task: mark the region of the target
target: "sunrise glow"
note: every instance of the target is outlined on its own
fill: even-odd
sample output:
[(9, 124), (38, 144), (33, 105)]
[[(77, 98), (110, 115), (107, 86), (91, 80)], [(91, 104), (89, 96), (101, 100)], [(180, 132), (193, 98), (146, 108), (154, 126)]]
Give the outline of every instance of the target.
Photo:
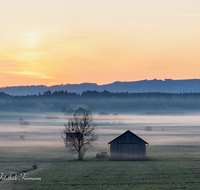
[(187, 1), (177, 0), (162, 1), (158, 0), (146, 1), (148, 0), (136, 1), (95, 1), (89, 0), (83, 1), (77, 0), (73, 1), (63, 0), (54, 1), (44, 0), (40, 1), (30, 0), (26, 1), (22, 0), (15, 1), (11, 0), (1, 4), (0, 9), (1, 28), (0, 29), (0, 67), (0, 86), (37, 85), (41, 84), (48, 85), (89, 82), (101, 84), (105, 84), (117, 81), (133, 81), (147, 79), (163, 79), (167, 78), (176, 79), (187, 79), (200, 78), (200, 56), (199, 52), (200, 46), (200, 40), (199, 36), (200, 30), (200, 18), (199, 1), (195, 0), (191, 2)]

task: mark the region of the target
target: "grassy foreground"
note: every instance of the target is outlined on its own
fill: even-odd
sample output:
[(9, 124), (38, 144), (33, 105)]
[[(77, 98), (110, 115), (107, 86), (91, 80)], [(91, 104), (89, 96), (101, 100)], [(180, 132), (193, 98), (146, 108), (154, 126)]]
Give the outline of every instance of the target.
[(146, 189), (171, 189), (199, 189), (200, 185), (200, 147), (196, 146), (157, 146), (152, 147), (147, 147), (147, 153), (148, 157), (147, 161), (95, 161), (94, 158), (85, 157), (86, 161), (75, 161), (67, 156), (65, 149), (47, 148), (0, 148), (1, 153), (0, 162), (1, 173), (9, 174), (14, 172), (22, 173), (32, 168), (32, 165), (38, 165), (37, 169), (27, 172), (27, 177), (32, 178), (41, 178), (40, 181), (25, 180), (5, 181), (0, 181), (0, 189), (28, 190), (63, 189), (102, 189), (106, 190), (113, 189)]

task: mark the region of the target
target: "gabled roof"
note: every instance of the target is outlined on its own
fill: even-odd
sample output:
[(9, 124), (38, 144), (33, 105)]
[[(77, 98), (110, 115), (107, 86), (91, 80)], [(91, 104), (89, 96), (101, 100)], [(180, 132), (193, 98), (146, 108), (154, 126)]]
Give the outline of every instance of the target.
[(119, 138), (127, 133), (129, 133), (134, 136), (141, 140), (142, 141), (146, 144), (148, 144), (148, 143), (133, 133), (129, 130), (127, 130), (127, 131), (117, 137), (108, 143), (108, 144), (112, 144), (111, 143)]

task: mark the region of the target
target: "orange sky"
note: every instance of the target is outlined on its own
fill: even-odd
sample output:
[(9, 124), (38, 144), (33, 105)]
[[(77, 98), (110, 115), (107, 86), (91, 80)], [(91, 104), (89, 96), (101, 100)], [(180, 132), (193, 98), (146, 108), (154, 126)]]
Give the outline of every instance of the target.
[(200, 40), (199, 36), (200, 32), (200, 2), (197, 0), (190, 1), (186, 0), (143, 0), (139, 1), (131, 0), (124, 1), (120, 0), (104, 0), (100, 1), (86, 0), (56, 0), (8, 0), (0, 4), (0, 20), (1, 24), (0, 31), (0, 86), (37, 85), (47, 85), (90, 82), (94, 83), (103, 84), (110, 83), (116, 81), (133, 81), (147, 79), (163, 79), (167, 78), (176, 79), (185, 79), (200, 78)]

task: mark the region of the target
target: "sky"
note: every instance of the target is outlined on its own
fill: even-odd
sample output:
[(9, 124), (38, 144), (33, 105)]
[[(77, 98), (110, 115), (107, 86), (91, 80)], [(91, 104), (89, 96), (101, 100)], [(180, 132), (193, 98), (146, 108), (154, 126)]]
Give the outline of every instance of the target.
[(129, 81), (160, 79), (189, 79), (200, 78), (200, 9), (200, 0), (133, 0), (83, 0), (0, 0), (0, 87), (28, 85), (40, 85), (75, 84), (87, 82), (100, 84), (107, 84), (116, 81)]

